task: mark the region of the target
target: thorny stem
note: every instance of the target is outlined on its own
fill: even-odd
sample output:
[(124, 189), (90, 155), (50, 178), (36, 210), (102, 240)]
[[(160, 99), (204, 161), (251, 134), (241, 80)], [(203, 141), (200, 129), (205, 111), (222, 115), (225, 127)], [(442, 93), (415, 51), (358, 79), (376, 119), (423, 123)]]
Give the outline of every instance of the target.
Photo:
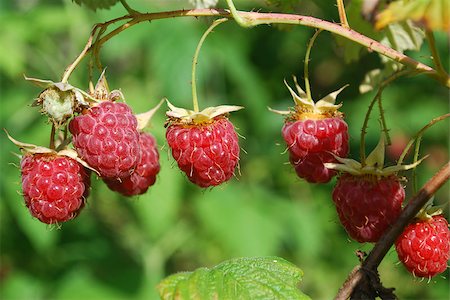
[[(419, 135), (416, 140), (415, 149), (414, 154), (413, 163), (415, 163), (418, 161), (420, 146), (422, 138), (422, 135)], [(417, 180), (416, 171), (417, 167), (414, 167), (412, 171), (412, 187), (415, 194), (417, 191)]]
[(436, 123), (449, 117), (450, 117), (450, 113), (447, 113), (447, 114), (437, 117), (433, 119), (426, 125), (417, 132), (414, 136), (408, 143), (404, 149), (397, 163), (397, 165), (401, 165), (402, 164), (405, 157), (413, 143), (422, 135), (425, 131)]
[(199, 53), (203, 43), (207, 36), (214, 28), (220, 24), (225, 22), (229, 20), (226, 18), (215, 20), (211, 25), (205, 32), (202, 36), (198, 44), (193, 58), (192, 69), (192, 79), (191, 83), (192, 89), (192, 94), (193, 108), (195, 112), (199, 112), (199, 108), (197, 95), (196, 82), (196, 69), (198, 58)]
[(311, 93), (309, 78), (309, 63), (310, 53), (313, 45), (317, 37), (322, 31), (322, 29), (318, 29), (314, 34), (310, 40), (308, 44), (305, 56), (304, 67), (304, 76), (305, 86), (307, 97), (309, 101), (313, 102), (312, 98)]
[(430, 49), (432, 56), (433, 61), (437, 72), (442, 74), (448, 76), (448, 75), (442, 64), (439, 54), (436, 48), (434, 36), (432, 31), (430, 30), (426, 30), (426, 36)]
[(443, 184), (447, 182), (450, 177), (450, 162), (448, 162), (420, 189), (418, 193), (410, 199), (397, 220), (390, 229), (385, 232), (381, 237), (367, 257), (358, 272), (351, 272), (350, 274), (336, 295), (335, 300), (341, 300), (348, 299), (355, 288), (360, 282), (363, 276), (362, 269), (369, 270), (376, 270), (379, 265), (397, 238), (408, 224), (410, 221), (421, 209)]
[(431, 67), (415, 60), (403, 54), (349, 28), (346, 28), (338, 24), (309, 16), (296, 15), (292, 14), (270, 13), (250, 12), (236, 11), (232, 14), (230, 11), (222, 9), (194, 9), (190, 10), (181, 10), (164, 12), (126, 15), (98, 25), (104, 28), (116, 22), (128, 19), (133, 19), (124, 25), (117, 28), (103, 37), (99, 38), (91, 45), (89, 41), (85, 48), (86, 48), (72, 64), (68, 68), (68, 70), (63, 78), (67, 81), (70, 74), (76, 66), (88, 52), (92, 50), (94, 46), (98, 49), (107, 41), (114, 36), (136, 24), (146, 21), (153, 20), (188, 16), (195, 17), (207, 16), (233, 18), (240, 24), (246, 26), (254, 26), (262, 24), (286, 24), (306, 26), (325, 30), (336, 34), (362, 45), (370, 50), (381, 54), (415, 70), (419, 73), (423, 73), (439, 81), (450, 88), (450, 77), (438, 72)]
[(241, 16), (241, 12), (240, 12), (236, 9), (234, 4), (232, 0), (226, 0), (228, 6), (231, 13), (231, 15), (238, 24), (243, 27), (252, 27), (256, 25), (253, 25), (251, 20), (246, 20)]
[(348, 23), (345, 10), (344, 1), (342, 0), (336, 0), (337, 4), (339, 15), (341, 25), (346, 28), (350, 28), (349, 24)]
[[(102, 23), (96, 24), (91, 31), (89, 38), (83, 50), (77, 57), (66, 69), (60, 82), (68, 82), (69, 77), (77, 66), (86, 55), (95, 48), (93, 47), (97, 44), (100, 37), (105, 31), (108, 26), (117, 22), (123, 20), (131, 18), (130, 14)], [(96, 34), (97, 36), (94, 43), (93, 41)]]
[(382, 130), (384, 132), (386, 141), (386, 145), (391, 145), (391, 141), (389, 133), (389, 129), (388, 129), (383, 107), (382, 103), (382, 99), (381, 94), (380, 95), (377, 102), (378, 104), (380, 121)]
[(65, 83), (69, 81), (68, 80), (70, 76), (76, 67), (85, 56), (91, 48), (93, 39), (96, 32), (98, 28), (97, 26), (94, 26), (90, 35), (87, 43), (82, 51), (78, 56), (73, 63), (68, 66), (65, 71), (61, 80), (61, 82)]
[(55, 137), (56, 129), (54, 124), (52, 124), (51, 132), (50, 135), (49, 148), (53, 150), (55, 149)]
[(125, 0), (120, 0), (120, 1), (122, 5), (127, 11), (130, 15), (137, 13), (138, 13), (137, 11), (131, 8)]
[(362, 127), (361, 131), (360, 144), (360, 162), (363, 167), (365, 166), (366, 155), (365, 150), (365, 137), (367, 133), (367, 129), (370, 116), (374, 105), (377, 100), (379, 101), (380, 109), (380, 114), (383, 130), (385, 131), (387, 140), (389, 140), (387, 132), (386, 125), (383, 114), (381, 104), (381, 96), (383, 91), (386, 86), (398, 78), (402, 76), (408, 75), (414, 73), (414, 71), (406, 69), (407, 70), (402, 70), (394, 73), (383, 81), (381, 82), (378, 90), (375, 96), (370, 103), (367, 111), (365, 117)]

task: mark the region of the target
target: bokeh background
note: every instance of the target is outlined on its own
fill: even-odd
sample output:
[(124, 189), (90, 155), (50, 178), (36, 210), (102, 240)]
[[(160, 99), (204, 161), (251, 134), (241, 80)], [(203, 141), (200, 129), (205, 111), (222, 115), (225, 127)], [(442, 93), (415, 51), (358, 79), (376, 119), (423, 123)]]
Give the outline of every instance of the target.
[[(339, 223), (331, 198), (335, 179), (327, 185), (310, 185), (297, 178), (289, 163), (280, 131), (284, 119), (266, 110), (268, 106), (283, 110), (294, 103), (282, 80), (296, 74), (301, 82), (303, 75), (303, 61), (307, 42), (313, 32), (312, 28), (265, 26), (244, 30), (231, 21), (219, 26), (207, 39), (200, 54), (198, 69), (198, 93), (201, 107), (223, 104), (244, 105), (246, 109), (232, 114), (231, 119), (238, 129), (242, 151), (239, 174), (228, 183), (216, 188), (203, 190), (192, 185), (176, 167), (165, 142), (164, 106), (154, 117), (150, 131), (157, 138), (160, 148), (161, 171), (155, 185), (143, 196), (127, 199), (110, 191), (95, 177), (88, 203), (78, 218), (58, 227), (44, 225), (29, 215), (20, 192), (20, 178), (18, 151), (1, 132), (0, 195), (0, 298), (8, 299), (157, 299), (156, 284), (167, 275), (200, 267), (210, 267), (233, 257), (277, 255), (289, 260), (304, 270), (305, 276), (301, 288), (314, 299), (331, 299), (350, 271), (358, 262), (355, 250), (369, 251), (372, 247), (351, 241)], [(29, 106), (41, 90), (25, 81), (23, 75), (57, 81), (84, 46), (94, 23), (106, 21), (126, 13), (122, 6), (117, 5), (108, 10), (91, 11), (68, 0), (1, 1), (0, 24), (1, 128), (6, 128), (12, 136), (24, 142), (48, 146), (50, 125), (37, 109)], [(196, 45), (211, 19), (179, 18), (142, 23), (111, 39), (101, 51), (101, 61), (107, 68), (107, 77), (111, 88), (120, 88), (135, 113), (146, 111), (166, 96), (176, 106), (191, 107), (190, 75), (192, 58)], [(377, 54), (364, 54), (360, 61), (345, 65), (342, 51), (331, 34), (322, 32), (313, 48), (310, 67), (313, 98), (317, 99), (346, 84), (351, 84), (339, 97), (349, 126), (352, 157), (358, 158), (361, 125), (373, 92), (361, 95), (357, 89), (367, 71), (381, 66)], [(393, 144), (388, 150), (388, 161), (392, 163), (408, 139), (431, 119), (449, 111), (449, 91), (425, 75), (398, 80), (384, 91), (383, 99)], [(395, 287), (399, 299), (449, 299), (448, 271), (428, 282), (415, 279), (399, 264), (395, 251), (391, 249), (380, 267), (381, 278), (386, 287)], [(429, 130), (424, 137), (421, 154), (432, 154), (417, 170), (417, 180), (419, 187), (448, 160), (449, 121), (445, 121)], [(301, 0), (296, 12), (336, 21), (338, 17), (334, 2), (317, 4)], [(138, 11), (160, 11), (191, 7), (187, 1), (155, 1), (137, 0), (128, 2)], [(379, 138), (378, 113), (375, 109), (368, 129), (367, 150), (373, 149)], [(88, 88), (87, 59), (75, 71), (69, 82), (81, 88)], [(448, 71), (448, 40), (445, 34), (437, 34), (437, 43)], [(240, 9), (262, 8), (268, 11), (264, 1), (234, 1)], [(435, 203), (447, 206), (449, 199), (448, 183), (436, 194)], [(427, 44), (420, 51), (408, 54), (431, 65)], [(406, 191), (410, 197), (413, 192), (409, 183)]]

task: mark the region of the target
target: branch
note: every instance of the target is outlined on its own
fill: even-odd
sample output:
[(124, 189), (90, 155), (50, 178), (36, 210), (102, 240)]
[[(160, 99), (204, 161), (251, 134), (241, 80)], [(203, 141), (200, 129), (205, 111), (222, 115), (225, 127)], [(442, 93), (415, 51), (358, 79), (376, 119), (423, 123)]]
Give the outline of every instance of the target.
[[(292, 14), (248, 12), (235, 11), (241, 20), (245, 20), (247, 26), (254, 26), (264, 24), (285, 24), (306, 26), (325, 30), (334, 33), (364, 46), (370, 51), (374, 51), (394, 60), (420, 73), (424, 73), (433, 78), (450, 88), (450, 80), (449, 76), (440, 73), (429, 66), (415, 60), (364, 35), (353, 30), (331, 22), (309, 16), (296, 15)], [(100, 26), (104, 27), (126, 19), (131, 19), (131, 21), (117, 28), (111, 32), (100, 38), (93, 45), (87, 46), (89, 50), (79, 56), (84, 57), (92, 48), (99, 49), (108, 40), (126, 29), (145, 21), (181, 17), (198, 17), (207, 16), (233, 18), (233, 16), (228, 10), (220, 9), (194, 9), (190, 10), (181, 10), (164, 12), (127, 15), (104, 23)], [(78, 64), (81, 59), (79, 59), (72, 64)], [(70, 67), (67, 68), (73, 70), (76, 66)]]
[(385, 232), (369, 254), (365, 261), (362, 264), (361, 268), (356, 272), (352, 271), (334, 299), (341, 300), (348, 299), (355, 288), (361, 281), (364, 275), (362, 270), (376, 270), (379, 265), (397, 238), (403, 231), (404, 229), (426, 203), (436, 192), (450, 177), (450, 162), (448, 162), (430, 179), (408, 203), (395, 223), (389, 230)]

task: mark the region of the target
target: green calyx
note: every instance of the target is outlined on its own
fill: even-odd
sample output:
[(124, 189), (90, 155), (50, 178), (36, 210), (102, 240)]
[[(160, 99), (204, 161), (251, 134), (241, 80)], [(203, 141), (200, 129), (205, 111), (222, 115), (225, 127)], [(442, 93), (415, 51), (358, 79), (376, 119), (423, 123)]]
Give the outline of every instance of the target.
[(443, 210), (441, 207), (437, 206), (433, 206), (434, 195), (427, 203), (424, 207), (422, 207), (420, 211), (416, 214), (415, 218), (416, 220), (425, 221), (429, 221), (435, 216), (441, 215), (443, 214)]
[(65, 147), (63, 149), (59, 150), (50, 149), (45, 147), (39, 146), (33, 144), (25, 143), (19, 141), (10, 136), (8, 132), (4, 129), (7, 136), (10, 141), (19, 148), (24, 155), (29, 154), (42, 154), (52, 156), (65, 156), (75, 160), (85, 167), (99, 174), (96, 170), (88, 165), (85, 161), (80, 158), (78, 154), (74, 149), (70, 149)]
[(170, 120), (167, 121), (175, 123), (189, 125), (197, 125), (211, 123), (214, 119), (227, 114), (231, 112), (240, 110), (245, 108), (241, 106), (223, 105), (212, 107), (207, 107), (201, 111), (197, 111), (176, 107), (167, 100), (167, 104), (170, 110), (166, 112), (166, 114)]
[(316, 118), (333, 117), (341, 114), (338, 110), (343, 104), (336, 104), (336, 99), (340, 92), (349, 85), (346, 85), (338, 90), (331, 93), (316, 102), (302, 89), (298, 83), (297, 79), (294, 75), (293, 78), (297, 92), (292, 89), (284, 79), (284, 82), (291, 94), (294, 100), (295, 106), (292, 110), (286, 111), (275, 110), (270, 108), (268, 109), (271, 111), (279, 114), (288, 116), (288, 118), (298, 120), (306, 118)]
[(399, 171), (403, 171), (408, 170), (414, 168), (420, 164), (427, 156), (426, 156), (414, 163), (406, 165), (399, 165), (384, 167), (385, 153), (385, 140), (384, 135), (381, 135), (379, 142), (372, 152), (367, 156), (366, 160), (362, 163), (352, 159), (338, 157), (332, 153), (333, 155), (339, 163), (324, 163), (325, 167), (358, 176), (367, 175), (374, 175), (378, 177), (383, 176), (384, 177), (397, 174)]

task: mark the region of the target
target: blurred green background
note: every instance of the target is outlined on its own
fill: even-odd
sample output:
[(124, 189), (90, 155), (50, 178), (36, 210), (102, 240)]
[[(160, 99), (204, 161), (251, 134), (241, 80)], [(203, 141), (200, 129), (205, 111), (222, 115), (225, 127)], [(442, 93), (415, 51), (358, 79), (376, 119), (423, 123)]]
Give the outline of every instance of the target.
[[(282, 80), (294, 74), (303, 79), (303, 61), (307, 42), (313, 32), (312, 28), (264, 26), (244, 30), (232, 22), (227, 22), (216, 29), (207, 39), (200, 54), (198, 69), (198, 93), (201, 107), (223, 104), (244, 105), (246, 109), (232, 114), (231, 119), (239, 131), (242, 150), (239, 174), (228, 183), (213, 189), (202, 190), (192, 185), (176, 167), (165, 142), (164, 107), (154, 116), (151, 130), (160, 144), (161, 170), (155, 185), (143, 196), (127, 199), (108, 190), (101, 181), (94, 178), (88, 204), (78, 218), (59, 227), (44, 225), (29, 215), (20, 192), (19, 159), (11, 153), (19, 152), (1, 132), (0, 229), (1, 238), (0, 299), (158, 299), (155, 284), (169, 274), (217, 264), (232, 257), (278, 255), (298, 265), (305, 273), (302, 290), (314, 299), (331, 299), (358, 260), (354, 253), (358, 248), (368, 252), (372, 246), (359, 244), (349, 239), (340, 225), (330, 195), (336, 179), (325, 185), (310, 185), (298, 179), (289, 164), (281, 134), (282, 118), (268, 111), (267, 106), (286, 110), (293, 102)], [(23, 75), (56, 81), (85, 45), (93, 24), (123, 15), (125, 11), (121, 5), (94, 12), (69, 1), (20, 0), (0, 2), (0, 22), (1, 128), (6, 128), (12, 136), (24, 142), (47, 146), (50, 130), (48, 122), (36, 109), (29, 106), (41, 90), (22, 79)], [(106, 66), (110, 88), (121, 88), (128, 103), (136, 113), (148, 110), (165, 96), (177, 106), (191, 107), (190, 77), (192, 56), (199, 39), (208, 26), (210, 19), (180, 18), (142, 23), (111, 39), (101, 51), (102, 63)], [(381, 65), (376, 54), (364, 54), (359, 62), (345, 64), (341, 52), (330, 33), (321, 33), (313, 49), (310, 67), (313, 97), (317, 99), (346, 84), (351, 84), (339, 97), (350, 129), (351, 155), (357, 159), (361, 126), (369, 103), (374, 93), (359, 95), (358, 88), (366, 72)], [(426, 76), (397, 80), (386, 89), (383, 97), (387, 121), (394, 144), (398, 148), (431, 119), (449, 111), (448, 90)], [(396, 252), (392, 248), (380, 267), (381, 278), (386, 287), (395, 287), (399, 299), (449, 299), (448, 271), (428, 282), (415, 279), (399, 264)], [(418, 185), (422, 184), (448, 160), (449, 121), (445, 121), (429, 130), (424, 137), (421, 154), (432, 154), (417, 170)], [(138, 11), (160, 11), (191, 7), (187, 1), (157, 1), (135, 0), (129, 4)], [(302, 0), (297, 12), (337, 21), (338, 17), (333, 1), (318, 5)], [(87, 59), (75, 71), (69, 82), (81, 88), (88, 87)], [(367, 149), (372, 149), (380, 136), (376, 109), (369, 125)], [(239, 8), (249, 10), (265, 6), (265, 1), (235, 1)], [(443, 58), (449, 57), (447, 36), (438, 33), (437, 42)], [(448, 182), (435, 196), (436, 203), (448, 205), (449, 187)], [(425, 44), (420, 51), (410, 55), (431, 65), (428, 48)], [(395, 161), (396, 150), (392, 148), (388, 160)], [(412, 194), (411, 185), (407, 184), (408, 197)]]

